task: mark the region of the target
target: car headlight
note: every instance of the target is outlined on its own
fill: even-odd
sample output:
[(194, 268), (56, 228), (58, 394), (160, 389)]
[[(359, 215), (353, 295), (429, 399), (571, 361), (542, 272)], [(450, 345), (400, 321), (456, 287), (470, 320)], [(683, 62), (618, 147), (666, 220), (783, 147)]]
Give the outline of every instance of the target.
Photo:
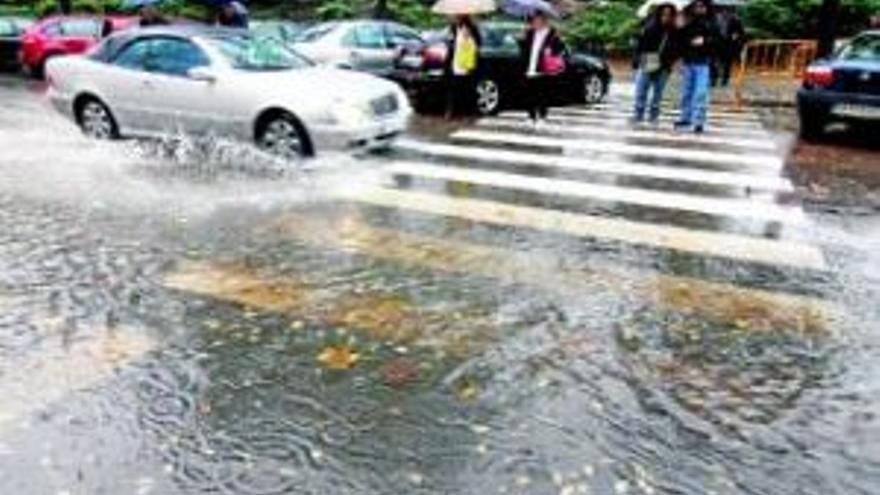
[(334, 123), (347, 127), (357, 127), (370, 121), (370, 110), (367, 104), (360, 105), (353, 102), (340, 101), (334, 104), (331, 108), (331, 116)]

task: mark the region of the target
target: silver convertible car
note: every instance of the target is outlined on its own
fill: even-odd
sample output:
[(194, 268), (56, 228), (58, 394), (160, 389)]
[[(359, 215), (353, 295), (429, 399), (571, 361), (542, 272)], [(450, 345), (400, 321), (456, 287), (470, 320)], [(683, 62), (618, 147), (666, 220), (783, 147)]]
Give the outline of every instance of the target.
[(88, 136), (107, 139), (128, 136), (153, 136), (179, 133), (230, 136), (254, 142), (263, 149), (282, 156), (309, 156), (322, 149), (380, 148), (386, 146), (405, 129), (411, 110), (405, 95), (395, 84), (376, 77), (346, 70), (316, 67), (309, 61), (271, 38), (259, 38), (242, 31), (200, 27), (161, 27), (125, 31), (112, 36), (87, 55), (52, 58), (47, 67), (50, 101), (58, 110), (72, 118)]

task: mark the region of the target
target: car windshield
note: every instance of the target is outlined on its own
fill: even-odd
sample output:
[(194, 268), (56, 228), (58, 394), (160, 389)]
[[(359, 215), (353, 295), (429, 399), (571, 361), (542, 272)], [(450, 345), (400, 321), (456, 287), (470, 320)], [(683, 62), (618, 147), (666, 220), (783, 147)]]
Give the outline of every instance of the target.
[(229, 62), (232, 67), (242, 70), (255, 71), (272, 71), (298, 69), (313, 65), (307, 59), (296, 53), (274, 38), (243, 36), (223, 36), (209, 39), (210, 41)]
[(10, 20), (0, 19), (0, 36), (7, 37), (12, 36), (16, 36), (19, 32), (18, 28), (15, 23)]
[(843, 60), (863, 60), (880, 61), (880, 35), (865, 35), (854, 40), (841, 51), (839, 58)]

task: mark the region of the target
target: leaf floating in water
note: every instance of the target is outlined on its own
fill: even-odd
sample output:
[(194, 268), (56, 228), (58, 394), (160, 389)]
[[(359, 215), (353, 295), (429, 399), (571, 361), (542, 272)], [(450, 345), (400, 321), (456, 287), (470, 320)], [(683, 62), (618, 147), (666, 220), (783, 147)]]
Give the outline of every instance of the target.
[(458, 382), (455, 386), (455, 393), (458, 399), (462, 401), (470, 401), (476, 399), (479, 394), (479, 387), (477, 383), (471, 379), (466, 378)]
[(304, 322), (300, 320), (295, 320), (290, 324), (290, 328), (295, 331), (302, 330), (305, 326)]
[(353, 368), (360, 358), (359, 354), (353, 349), (345, 344), (338, 346), (332, 346), (324, 348), (317, 358), (318, 362), (326, 368), (336, 370), (345, 370)]
[(398, 358), (390, 361), (381, 367), (378, 371), (383, 383), (388, 386), (394, 388), (401, 388), (418, 379), (420, 371), (419, 366), (416, 362), (403, 358)]

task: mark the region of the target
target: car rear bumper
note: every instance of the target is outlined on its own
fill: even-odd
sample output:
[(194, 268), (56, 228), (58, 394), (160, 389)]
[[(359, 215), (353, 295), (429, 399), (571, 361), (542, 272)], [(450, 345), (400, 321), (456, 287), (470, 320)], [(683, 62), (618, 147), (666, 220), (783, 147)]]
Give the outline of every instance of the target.
[[(843, 93), (802, 88), (797, 95), (799, 109), (803, 113), (831, 118), (837, 118), (845, 120), (880, 120), (880, 95), (874, 95), (858, 93)], [(850, 110), (854, 108), (870, 110), (860, 114)]]

